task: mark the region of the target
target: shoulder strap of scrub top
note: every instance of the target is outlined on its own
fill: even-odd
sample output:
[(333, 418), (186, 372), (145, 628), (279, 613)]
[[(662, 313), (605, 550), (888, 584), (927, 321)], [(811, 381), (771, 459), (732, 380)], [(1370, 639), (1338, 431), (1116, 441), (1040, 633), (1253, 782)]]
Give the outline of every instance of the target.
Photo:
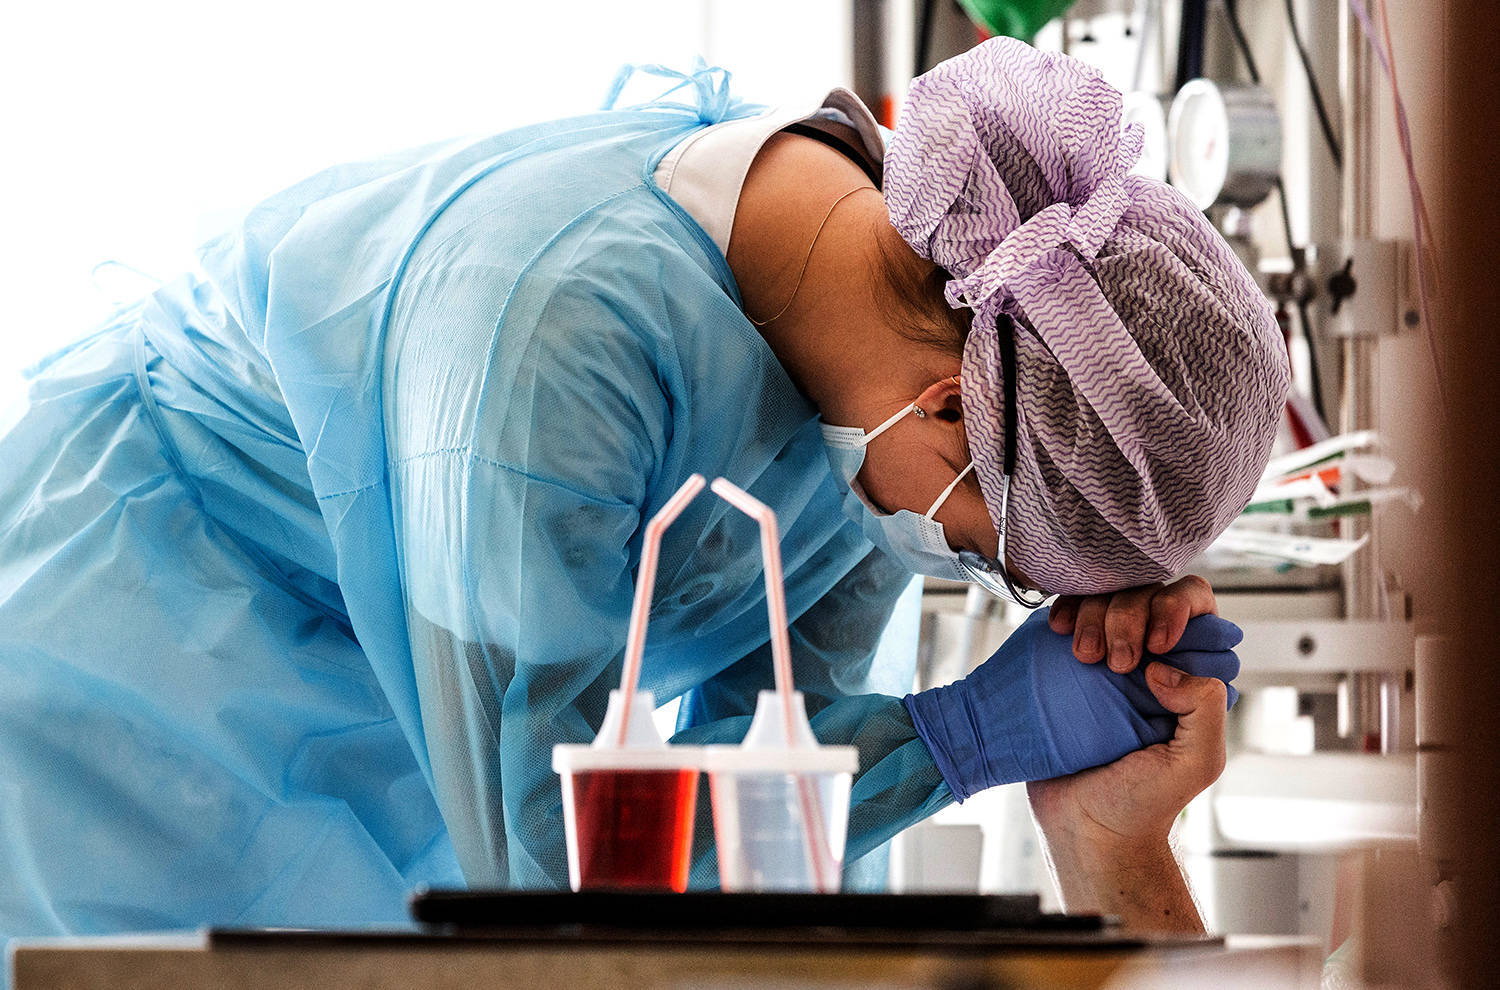
[(782, 131), (813, 139), (830, 147), (847, 157), (863, 171), (877, 189), (881, 189), (883, 178), (881, 172), (862, 154), (846, 141), (832, 134), (800, 121), (784, 126)]

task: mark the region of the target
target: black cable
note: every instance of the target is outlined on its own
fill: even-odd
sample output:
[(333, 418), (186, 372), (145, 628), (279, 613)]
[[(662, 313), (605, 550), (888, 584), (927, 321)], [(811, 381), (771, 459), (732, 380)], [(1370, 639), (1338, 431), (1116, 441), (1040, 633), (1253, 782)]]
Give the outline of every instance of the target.
[(1310, 381), (1310, 399), (1319, 417), (1327, 424), (1327, 419), (1322, 388), (1317, 344), (1312, 335), (1307, 301), (1299, 299), (1296, 304), (1308, 350)]
[(1251, 82), (1256, 85), (1260, 85), (1261, 77), (1235, 10), (1236, 0), (1223, 0), (1222, 7), (1231, 33), (1245, 63)]
[[(1296, 303), (1303, 335), (1307, 343), (1309, 359), (1310, 385), (1310, 399), (1318, 415), (1326, 425), (1327, 417), (1322, 386), (1317, 344), (1313, 337), (1311, 320), (1307, 301), (1299, 292)], [(1293, 264), (1294, 272), (1305, 267), (1305, 249), (1298, 247), (1294, 242), (1286, 193), (1282, 180), (1279, 175), (1275, 181), (1284, 235)]]
[(1335, 166), (1342, 171), (1342, 150), (1337, 140), (1318, 84), (1295, 16), (1292, 0), (1285, 0), (1285, 9), (1292, 38), (1305, 74), (1314, 108)]
[[(1326, 423), (1326, 416), (1316, 342), (1313, 338), (1311, 321), (1307, 301), (1299, 296), (1296, 301), (1303, 334), (1308, 346), (1310, 379), (1310, 399), (1318, 415)], [(1237, 16), (1236, 0), (1223, 0), (1223, 8), (1231, 33), (1243, 59), (1252, 82), (1258, 85), (1260, 81), (1259, 71)], [(1278, 175), (1275, 182), (1285, 240), (1295, 272), (1304, 268), (1306, 258), (1305, 249), (1297, 246), (1293, 234), (1286, 192), (1282, 178)], [(1294, 25), (1293, 33), (1304, 60), (1304, 68), (1325, 128), (1325, 134), (1332, 143), (1331, 130), (1327, 129), (1326, 117), (1322, 113), (1321, 99)], [(1330, 143), (1336, 163), (1341, 161), (1336, 145)], [(1286, 0), (1288, 16), (1291, 17), (1291, 0)]]
[[(1335, 134), (1318, 84), (1294, 13), (1293, 0), (1283, 0), (1290, 30), (1308, 85), (1313, 106), (1332, 159), (1337, 169), (1342, 169), (1342, 151)], [(1223, 9), (1233, 38), (1244, 60), (1252, 83), (1260, 84), (1260, 75), (1237, 15), (1236, 0), (1223, 0)]]
[[(1223, 0), (1222, 7), (1229, 27), (1253, 84), (1260, 84), (1260, 74), (1247, 40), (1240, 25), (1235, 7), (1236, 0)], [(1296, 245), (1291, 226), (1289, 210), (1284, 184), (1279, 173), (1274, 183), (1277, 192), (1284, 235), (1289, 254), (1295, 268), (1300, 268), (1305, 258), (1305, 252)]]
[(1280, 175), (1275, 178), (1274, 185), (1278, 195), (1283, 230), (1290, 257), (1296, 266), (1300, 266), (1305, 259), (1305, 252), (1295, 244), (1290, 221), (1289, 210), (1284, 184)]
[(927, 69), (926, 61), (930, 48), (937, 0), (921, 0), (917, 12), (915, 56), (913, 78), (922, 75)]
[(1188, 81), (1203, 75), (1204, 34), (1206, 23), (1206, 0), (1183, 0), (1179, 33), (1174, 93)]

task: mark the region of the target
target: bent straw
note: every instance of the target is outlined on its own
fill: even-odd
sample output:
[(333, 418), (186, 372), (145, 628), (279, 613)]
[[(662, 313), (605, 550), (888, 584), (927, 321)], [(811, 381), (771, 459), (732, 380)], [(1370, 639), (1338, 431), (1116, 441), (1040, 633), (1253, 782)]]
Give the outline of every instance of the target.
[(694, 473), (687, 480), (650, 521), (646, 527), (628, 631), (621, 685), (623, 699), (617, 746), (625, 746), (632, 707), (639, 682), (647, 625), (652, 598), (662, 535), (706, 484), (704, 475)]
[[(771, 639), (775, 685), (782, 704), (788, 749), (797, 747), (796, 726), (789, 640), (777, 520), (774, 510), (720, 476), (710, 485), (713, 492), (757, 521), (760, 525)], [(806, 846), (819, 890), (827, 893), (837, 881), (831, 875), (832, 851), (828, 849), (821, 804), (811, 780), (797, 773)]]
[(788, 747), (796, 745), (796, 723), (793, 706), (791, 661), (782, 569), (779, 548), (779, 531), (774, 510), (720, 476), (712, 483), (711, 490), (760, 524), (775, 685), (783, 704)]

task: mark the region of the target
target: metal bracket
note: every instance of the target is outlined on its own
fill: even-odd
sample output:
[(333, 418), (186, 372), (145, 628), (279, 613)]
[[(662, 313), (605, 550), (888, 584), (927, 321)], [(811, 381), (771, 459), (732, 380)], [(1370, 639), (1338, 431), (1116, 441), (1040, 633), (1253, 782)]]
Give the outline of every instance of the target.
[(1316, 253), (1311, 276), (1316, 312), (1326, 337), (1345, 338), (1371, 338), (1395, 333), (1400, 328), (1398, 303), (1402, 275), (1400, 242), (1385, 240), (1355, 240), (1336, 245), (1322, 245)]
[(1397, 675), (1413, 667), (1415, 660), (1415, 634), (1411, 623), (1373, 620), (1314, 619), (1305, 621), (1244, 621), (1239, 623), (1246, 634), (1244, 640), (1236, 649), (1242, 663), (1240, 678), (1267, 683), (1283, 683), (1285, 675), (1342, 675), (1355, 672), (1372, 672)]

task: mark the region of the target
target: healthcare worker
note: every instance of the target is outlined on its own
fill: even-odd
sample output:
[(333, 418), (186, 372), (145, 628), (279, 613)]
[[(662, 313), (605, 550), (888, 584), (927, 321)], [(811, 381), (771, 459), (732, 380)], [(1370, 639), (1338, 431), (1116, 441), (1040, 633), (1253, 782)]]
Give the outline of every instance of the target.
[[(725, 72), (698, 67), (658, 101), (328, 170), (267, 201), (200, 254), (203, 275), (168, 284), (37, 369), (27, 410), (0, 447), (0, 935), (238, 925), (394, 924), (415, 884), (557, 888), (567, 879), (553, 744), (591, 740), (619, 669), (643, 524), (691, 472), (732, 479), (778, 512), (796, 673), (821, 740), (860, 747), (848, 835), (851, 861), (954, 799), (1006, 780), (1056, 778), (1173, 737), (1174, 715), (1223, 706), (1236, 632), (1189, 602), (1180, 584), (1145, 646), (1189, 674), (1178, 687), (1144, 679), (1141, 627), (1102, 665), (1082, 665), (1039, 613), (995, 658), (958, 684), (908, 697), (913, 661), (875, 662), (880, 633), (913, 572), (979, 582), (1006, 596), (1105, 594), (1170, 578), (1241, 509), (1265, 462), (1287, 375), (1279, 335), (1251, 279), (1199, 213), (1169, 188), (1128, 174), (1140, 138), (1121, 132), (1119, 96), (1079, 62), (994, 40), (919, 79), (890, 146), (855, 98), (837, 89), (812, 110), (772, 114), (731, 100)], [(706, 497), (693, 503), (664, 539), (642, 681), (662, 701), (680, 697), (679, 742), (735, 741), (771, 677), (757, 529), (739, 514)], [(1080, 656), (1102, 656), (1083, 635), (1124, 630), (1091, 599), (1077, 609)], [(712, 883), (712, 851), (702, 851), (694, 882)]]

